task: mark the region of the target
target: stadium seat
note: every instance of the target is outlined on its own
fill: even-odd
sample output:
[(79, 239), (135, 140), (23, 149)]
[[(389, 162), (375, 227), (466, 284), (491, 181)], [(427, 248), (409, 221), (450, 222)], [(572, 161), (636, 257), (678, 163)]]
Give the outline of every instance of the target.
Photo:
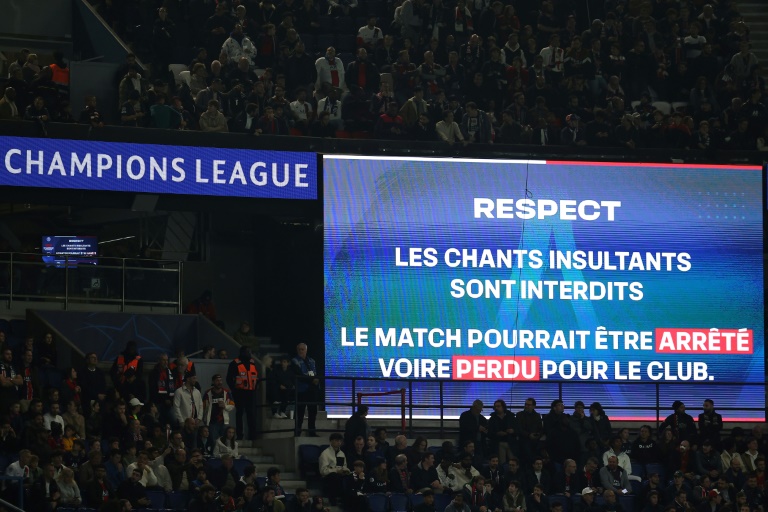
[(622, 507), (624, 512), (634, 512), (635, 504), (635, 496), (619, 496), (618, 501)]
[(215, 471), (220, 469), (222, 465), (222, 463), (221, 459), (217, 458), (211, 458), (206, 461), (206, 471), (208, 472)]
[(688, 106), (688, 102), (673, 102), (672, 101), (671, 106), (673, 112), (678, 112), (676, 111), (684, 112), (686, 111)]
[(636, 462), (631, 462), (631, 470), (632, 475), (637, 476), (644, 480), (645, 477), (645, 469), (644, 465)]
[(368, 500), (368, 504), (369, 512), (388, 512), (388, 507), (387, 496), (384, 494), (371, 494), (367, 496)]
[(354, 27), (354, 22), (352, 18), (347, 16), (340, 16), (332, 20), (337, 34), (352, 34), (353, 32), (356, 34), (358, 27)]
[(630, 482), (632, 489), (632, 493), (636, 495), (640, 494), (642, 491), (643, 487), (643, 483), (638, 481), (631, 481)]
[(184, 64), (169, 64), (169, 71), (172, 75), (177, 84), (180, 83), (180, 73), (188, 70), (188, 66)]
[(641, 102), (637, 100), (630, 102), (630, 104), (632, 109), (634, 110), (639, 106)]
[(664, 466), (661, 464), (646, 464), (646, 475), (650, 475), (654, 473), (658, 474), (661, 482), (665, 482), (666, 472)]
[(435, 510), (440, 510), (440, 511), (444, 510), (450, 504), (452, 500), (452, 496), (445, 494), (435, 494), (435, 500), (434, 504), (435, 506)]
[(239, 476), (244, 476), (244, 472), (245, 468), (252, 465), (252, 461), (242, 458), (244, 459), (234, 459), (234, 468)]
[(0, 331), (4, 332), (6, 334), (6, 338), (9, 335), (11, 330), (9, 321), (5, 319), (0, 319)]
[(268, 478), (264, 476), (260, 476), (256, 478), (256, 481), (258, 485), (260, 490), (264, 488), (266, 485), (267, 479)]
[(184, 83), (188, 86), (190, 85), (191, 81), (191, 76), (190, 71), (186, 70), (185, 71), (181, 71), (178, 76), (179, 80), (179, 83)]
[(411, 508), (414, 508), (419, 505), (424, 501), (424, 496), (421, 494), (410, 494), (409, 497)]
[(319, 457), (322, 451), (320, 447), (316, 445), (309, 445), (305, 444), (299, 446), (298, 452), (299, 462), (299, 467), (302, 477), (306, 478), (310, 476), (317, 476), (319, 470), (318, 465)]
[(670, 103), (663, 101), (657, 101), (652, 103), (652, 105), (654, 108), (659, 110), (666, 115), (670, 114), (672, 109)]
[(397, 493), (390, 496), (390, 512), (408, 512), (409, 508), (409, 502), (408, 498), (405, 494), (401, 494)]
[(335, 34), (321, 34), (317, 36), (316, 43), (316, 51), (322, 55), (324, 55), (327, 48), (331, 46), (335, 46), (336, 40)]
[(151, 508), (158, 509), (163, 509), (165, 505), (166, 496), (164, 491), (148, 490), (146, 493), (147, 497), (150, 501), (151, 505)]
[(167, 508), (179, 511), (183, 511), (187, 509), (188, 503), (190, 499), (190, 494), (186, 491), (177, 491), (168, 493), (167, 498)]

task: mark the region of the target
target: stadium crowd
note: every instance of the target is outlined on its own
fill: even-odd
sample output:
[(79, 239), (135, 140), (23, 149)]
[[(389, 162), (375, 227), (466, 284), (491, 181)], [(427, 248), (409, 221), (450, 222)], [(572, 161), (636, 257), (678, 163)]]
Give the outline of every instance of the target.
[[(570, 415), (561, 400), (554, 400), (545, 415), (537, 412), (535, 398), (527, 398), (520, 413), (511, 412), (503, 400), (495, 400), (490, 416), (483, 415), (484, 404), (477, 399), (460, 417), (458, 446), (449, 441), (432, 448), (423, 436), (410, 441), (400, 434), (390, 446), (385, 428), (369, 429), (366, 417), (369, 409), (363, 404), (347, 422), (344, 434), (331, 434), (330, 444), (320, 456), (319, 468), (330, 500), (345, 502), (349, 510), (383, 510), (380, 497), (389, 495), (393, 509), (419, 512), (651, 512), (752, 512), (765, 510), (766, 481), (765, 456), (768, 440), (760, 425), (747, 432), (737, 426), (724, 436), (723, 419), (710, 400), (705, 400), (696, 424), (681, 400), (672, 403), (672, 412), (656, 429), (644, 424), (634, 436), (628, 428), (614, 428), (600, 403), (585, 404), (577, 400)], [(410, 501), (410, 507), (403, 508), (395, 497)]]
[(116, 2), (107, 0), (96, 2), (97, 12), (124, 38), (143, 48), (153, 68), (143, 70), (131, 53), (114, 80), (119, 99), (116, 105), (99, 104), (96, 97), (87, 97), (85, 110), (73, 116), (65, 91), (70, 76), (60, 53), (50, 66), (40, 66), (36, 55), (24, 50), (11, 65), (4, 96), (0, 101), (0, 118), (25, 118), (39, 123), (43, 131), (47, 121), (76, 122), (102, 127), (104, 109), (114, 110), (123, 126), (260, 134), (435, 141), (457, 146), (480, 143), (649, 148), (768, 150), (765, 86), (759, 61), (750, 49), (750, 32), (731, 0), (615, 0), (578, 2), (570, 0), (370, 0), (278, 0)]

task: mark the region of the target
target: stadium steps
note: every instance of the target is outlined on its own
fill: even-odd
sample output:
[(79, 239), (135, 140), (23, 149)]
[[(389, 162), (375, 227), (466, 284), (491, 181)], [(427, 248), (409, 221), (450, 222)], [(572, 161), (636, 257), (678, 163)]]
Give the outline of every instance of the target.
[(298, 474), (285, 471), (285, 465), (275, 462), (275, 456), (262, 453), (262, 448), (256, 446), (250, 441), (240, 441), (240, 453), (253, 463), (259, 477), (265, 477), (269, 468), (275, 466), (281, 469), (281, 483), (287, 493), (294, 494), (296, 489), (306, 487), (306, 481), (302, 480)]
[(762, 74), (763, 78), (768, 79), (768, 13), (765, 2), (756, 2), (753, 0), (739, 0), (737, 3), (738, 10), (744, 18), (744, 20), (750, 30), (750, 40), (752, 43), (752, 51), (759, 60), (762, 67)]

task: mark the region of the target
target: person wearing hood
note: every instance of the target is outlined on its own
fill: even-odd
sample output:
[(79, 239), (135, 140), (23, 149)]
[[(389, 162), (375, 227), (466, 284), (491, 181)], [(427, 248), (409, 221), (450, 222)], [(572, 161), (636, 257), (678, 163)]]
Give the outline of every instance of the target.
[(244, 56), (248, 61), (250, 67), (254, 66), (257, 52), (255, 45), (248, 36), (244, 33), (241, 23), (236, 23), (229, 37), (224, 43), (222, 47), (222, 52), (227, 54), (229, 62), (238, 62)]
[(244, 427), (243, 420), (245, 415), (247, 420), (249, 439), (254, 440), (257, 434), (257, 426), (255, 408), (256, 389), (258, 382), (258, 371), (248, 347), (241, 347), (238, 357), (229, 364), (226, 381), (232, 393), (236, 409), (236, 427), (237, 439), (242, 440), (244, 436)]
[(137, 349), (137, 344), (134, 340), (127, 342), (125, 350), (116, 358), (111, 368), (110, 373), (112, 380), (115, 385), (122, 384), (125, 380), (125, 374), (129, 369), (133, 370), (135, 375), (143, 375), (143, 363)]

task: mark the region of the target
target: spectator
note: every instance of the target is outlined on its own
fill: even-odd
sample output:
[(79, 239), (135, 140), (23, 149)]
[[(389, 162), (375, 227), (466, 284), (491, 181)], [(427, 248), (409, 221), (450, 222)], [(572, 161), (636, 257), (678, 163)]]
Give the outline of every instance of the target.
[(24, 120), (31, 121), (41, 128), (41, 133), (43, 134), (47, 133), (47, 127), (50, 120), (50, 115), (48, 110), (45, 106), (44, 100), (41, 96), (37, 96), (34, 100), (32, 104), (27, 106), (24, 116)]
[(730, 64), (736, 80), (746, 80), (751, 73), (753, 68), (757, 66), (759, 62), (755, 54), (751, 52), (751, 44), (747, 41), (742, 41), (739, 45), (739, 52), (734, 55), (730, 60)]
[(341, 495), (341, 484), (342, 478), (350, 473), (346, 463), (346, 457), (341, 449), (343, 438), (342, 434), (334, 433), (329, 438), (330, 446), (323, 451), (320, 455), (319, 462), (320, 473), (323, 478), (324, 489), (325, 494), (329, 499), (332, 505), (336, 505)]
[(345, 71), (343, 62), (336, 55), (336, 51), (334, 47), (328, 47), (324, 56), (316, 60), (315, 65), (317, 76), (315, 86), (316, 91), (326, 90), (327, 88), (340, 89), (345, 92), (347, 91), (347, 85), (345, 79)]
[(369, 51), (375, 50), (383, 40), (384, 36), (382, 30), (376, 25), (377, 19), (375, 16), (369, 16), (366, 25), (361, 27), (358, 31), (357, 36), (357, 43), (358, 47), (363, 47)]
[(375, 129), (376, 138), (396, 140), (404, 138), (407, 133), (405, 125), (402, 118), (398, 113), (398, 104), (395, 102), (390, 102), (387, 111), (379, 116)]
[(358, 48), (355, 61), (350, 63), (345, 73), (346, 84), (349, 91), (353, 94), (361, 98), (366, 99), (370, 98), (380, 87), (380, 76), (378, 68), (375, 63), (369, 60), (368, 51), (364, 48)]
[(132, 470), (130, 478), (122, 482), (118, 488), (116, 494), (118, 498), (128, 500), (133, 508), (149, 507), (151, 501), (147, 498), (146, 489), (140, 482), (142, 478), (142, 470), (138, 468)]
[(213, 439), (217, 439), (222, 436), (229, 423), (229, 414), (235, 407), (235, 403), (232, 395), (229, 389), (224, 388), (223, 383), (223, 377), (219, 374), (212, 375), (212, 387), (207, 390), (203, 398), (204, 410), (203, 420), (204, 424), (208, 426), (209, 432)]
[(248, 431), (250, 439), (254, 439), (257, 434), (256, 416), (253, 405), (255, 401), (254, 393), (257, 385), (258, 371), (249, 349), (244, 346), (240, 348), (239, 357), (230, 362), (225, 380), (232, 391), (236, 409), (236, 430), (238, 439), (244, 439), (244, 432), (243, 419), (247, 418)]
[(21, 119), (18, 108), (16, 104), (16, 90), (11, 87), (6, 87), (4, 95), (0, 100), (0, 120), (19, 120)]
[(298, 438), (301, 432), (305, 411), (308, 411), (308, 428), (310, 437), (317, 437), (316, 430), (317, 402), (321, 400), (320, 388), (320, 375), (318, 371), (317, 366), (313, 358), (307, 356), (308, 346), (301, 342), (297, 347), (297, 356), (292, 359), (291, 363), (298, 379), (296, 385), (298, 402), (296, 405), (296, 429), (295, 434)]
[(227, 57), (230, 62), (238, 62), (244, 57), (250, 66), (254, 66), (257, 53), (256, 47), (248, 35), (243, 32), (243, 26), (239, 23), (235, 23), (234, 28), (229, 37), (223, 44), (221, 51), (227, 54)]
[(175, 392), (173, 405), (175, 422), (180, 425), (188, 418), (190, 418), (199, 424), (203, 418), (203, 407), (202, 398), (200, 392), (195, 386), (197, 379), (197, 375), (189, 375), (188, 372), (185, 376), (185, 381), (183, 386)]
[(65, 467), (62, 470), (57, 481), (58, 483), (60, 494), (60, 505), (65, 506), (73, 507), (77, 508), (82, 504), (82, 500), (80, 490), (77, 484), (74, 480), (74, 473), (72, 469)]
[(234, 458), (239, 458), (238, 444), (236, 438), (236, 432), (234, 427), (230, 426), (225, 429), (225, 430), (222, 436), (216, 439), (213, 457), (219, 458), (225, 454), (231, 455)]
[(416, 141), (431, 142), (437, 141), (438, 138), (435, 127), (427, 113), (421, 113), (416, 124), (409, 132), (411, 138)]

